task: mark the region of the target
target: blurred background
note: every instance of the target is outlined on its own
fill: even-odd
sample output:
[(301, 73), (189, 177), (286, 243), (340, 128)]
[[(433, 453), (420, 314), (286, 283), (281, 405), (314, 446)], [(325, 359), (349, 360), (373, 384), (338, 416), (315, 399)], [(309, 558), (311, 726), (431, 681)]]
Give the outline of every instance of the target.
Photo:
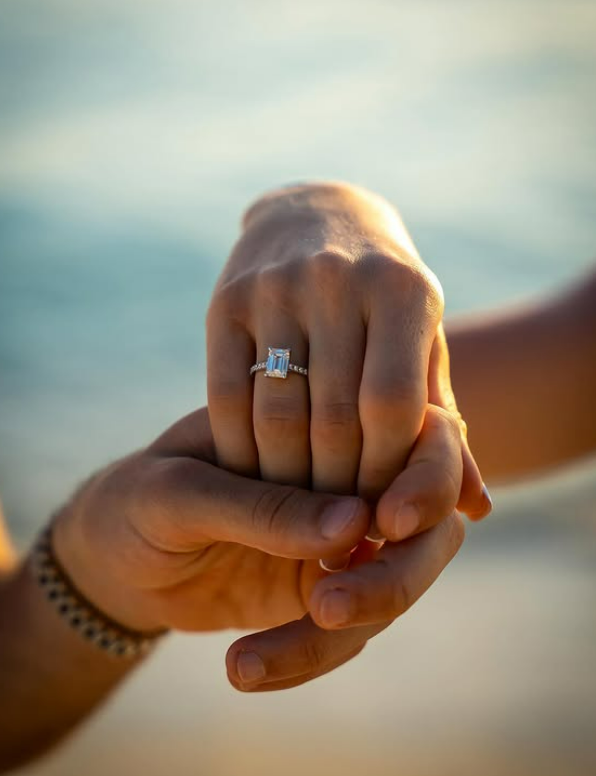
[[(50, 513), (88, 472), (148, 441), (176, 418), (205, 402), (204, 316), (213, 283), (237, 234), (240, 212), (251, 199), (270, 186), (311, 177), (347, 179), (381, 192), (400, 207), (424, 258), (444, 282), (449, 314), (491, 306), (556, 288), (589, 266), (596, 254), (596, 4), (591, 0), (393, 0), (244, 1), (2, 0), (0, 9), (0, 487), (10, 527), (23, 550)], [(172, 637), (83, 730), (50, 759), (24, 771), (31, 776), (202, 774), (206, 776), (406, 774), (413, 776), (596, 774), (596, 474), (591, 462), (539, 482), (495, 492), (496, 509), (488, 522), (470, 527), (466, 547), (427, 596), (350, 664), (308, 686), (272, 695), (240, 695), (225, 680), (224, 653), (236, 634)]]

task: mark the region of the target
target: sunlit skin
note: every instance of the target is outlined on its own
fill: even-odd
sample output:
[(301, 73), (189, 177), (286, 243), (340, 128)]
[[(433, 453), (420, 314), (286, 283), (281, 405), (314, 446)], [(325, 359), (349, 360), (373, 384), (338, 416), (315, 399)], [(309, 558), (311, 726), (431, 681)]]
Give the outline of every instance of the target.
[[(231, 684), (244, 691), (283, 689), (313, 679), (356, 655), (368, 640), (412, 604), (437, 577), (456, 552), (463, 537), (462, 522), (452, 510), (466, 501), (466, 475), (472, 483), (471, 499), (478, 498), (478, 470), (467, 449), (450, 388), (447, 352), (438, 320), (429, 343), (427, 373), (423, 374), (425, 399), (413, 439), (401, 437), (406, 469), (390, 478), (376, 509), (377, 526), (391, 539), (399, 539), (403, 503), (418, 503), (423, 520), (408, 540), (387, 543), (378, 554), (370, 542), (358, 545), (375, 560), (331, 576), (321, 571), (317, 558), (341, 555), (370, 530), (371, 510), (358, 500), (354, 523), (333, 542), (321, 536), (321, 513), (334, 497), (324, 493), (250, 479), (214, 467), (220, 444), (215, 445), (205, 409), (182, 420), (148, 448), (115, 464), (86, 483), (60, 513), (55, 550), (81, 590), (107, 613), (128, 626), (143, 629), (167, 627), (205, 631), (227, 627), (274, 628), (243, 637), (232, 645), (225, 660)], [(570, 291), (521, 311), (514, 310), (489, 318), (470, 317), (448, 329), (454, 383), (462, 416), (469, 422), (471, 444), (485, 480), (510, 479), (564, 463), (596, 450), (596, 275)], [(0, 767), (26, 761), (60, 739), (121, 682), (135, 664), (113, 660), (85, 642), (55, 615), (31, 576), (27, 562), (16, 566), (5, 536), (2, 553), (3, 582), (0, 586)], [(334, 624), (324, 619), (323, 594), (339, 586), (349, 593), (351, 608), (348, 622)], [(260, 681), (244, 682), (237, 661), (242, 652), (258, 653), (266, 669)], [(395, 237), (395, 231), (374, 246), (376, 259)], [(351, 488), (358, 489), (353, 453), (345, 450), (351, 466)], [(329, 208), (320, 200), (312, 203), (322, 222)], [(353, 251), (357, 239), (345, 232), (345, 252)], [(373, 217), (362, 213), (357, 232)], [(283, 237), (293, 226), (288, 212)], [(299, 212), (296, 227), (304, 226), (304, 213)], [(294, 386), (305, 386), (305, 380), (295, 375)], [(249, 449), (243, 436), (239, 448)]]
[(488, 483), (530, 476), (592, 453), (596, 446), (596, 271), (592, 268), (568, 288), (541, 299), (483, 314), (473, 314), (451, 322), (447, 331), (452, 364), (452, 378), (459, 406), (469, 426), (471, 446)]
[[(326, 631), (312, 621), (329, 580), (316, 561), (321, 555), (342, 553), (362, 540), (370, 524), (370, 510), (361, 499), (331, 496), (239, 477), (214, 467), (213, 442), (205, 409), (180, 421), (148, 448), (109, 467), (85, 484), (59, 515), (55, 531), (55, 551), (81, 591), (102, 610), (124, 625), (148, 631), (165, 627), (201, 631), (229, 628), (272, 628), (235, 641), (226, 659), (230, 682), (239, 689), (273, 690), (292, 687), (321, 675), (354, 657), (369, 639), (410, 606), (438, 576), (457, 551), (464, 535), (461, 520), (455, 513), (431, 531), (382, 551), (382, 562), (361, 565), (347, 581), (353, 592), (352, 628)], [(0, 587), (0, 624), (7, 637), (0, 642), (0, 683), (4, 703), (0, 707), (0, 763), (7, 766), (30, 758), (54, 743), (91, 710), (130, 670), (131, 664), (113, 659), (82, 640), (49, 606), (26, 563)], [(391, 485), (386, 505), (415, 489), (418, 477), (433, 476), (435, 452), (460, 445), (458, 434), (439, 412), (416, 448), (421, 459)], [(349, 507), (354, 519), (332, 540), (323, 536), (323, 519), (330, 505)], [(246, 652), (259, 654), (266, 673), (259, 681), (248, 681), (237, 661)]]
[[(267, 480), (336, 493), (358, 493), (374, 503), (404, 465), (421, 428), (428, 400), (447, 409), (460, 421), (450, 384), (441, 327), (443, 300), (439, 282), (421, 260), (397, 212), (385, 200), (361, 188), (337, 183), (292, 186), (267, 195), (250, 208), (244, 219), (243, 231), (217, 283), (207, 318), (208, 382), (209, 410), (219, 463), (229, 470)], [(250, 365), (266, 357), (268, 347), (291, 347), (292, 362), (310, 367), (308, 380), (291, 373), (286, 380), (267, 378), (262, 372), (249, 376)], [(482, 480), (463, 437), (462, 442), (466, 480), (459, 508), (476, 516), (490, 510), (482, 489)], [(432, 516), (418, 527), (423, 529), (447, 514)], [(387, 525), (387, 538), (397, 538), (394, 526)], [(221, 357), (234, 352), (234, 359)]]

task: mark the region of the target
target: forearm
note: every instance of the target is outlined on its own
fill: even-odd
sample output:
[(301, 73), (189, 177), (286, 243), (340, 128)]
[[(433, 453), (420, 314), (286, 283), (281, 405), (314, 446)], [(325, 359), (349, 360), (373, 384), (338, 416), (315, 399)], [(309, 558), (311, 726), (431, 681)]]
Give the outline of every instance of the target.
[(596, 272), (573, 288), (555, 297), (534, 305), (507, 310), (490, 315), (477, 315), (450, 322), (447, 333), (451, 357), (453, 383), (460, 410), (468, 424), (471, 447), (487, 482), (531, 475), (596, 451)]
[(11, 574), (0, 581), (0, 773), (23, 763), (41, 754), (61, 739), (78, 723), (87, 716), (132, 669), (138, 661), (112, 657), (86, 641), (61, 618), (45, 597), (44, 592), (36, 581), (30, 559), (25, 559)]

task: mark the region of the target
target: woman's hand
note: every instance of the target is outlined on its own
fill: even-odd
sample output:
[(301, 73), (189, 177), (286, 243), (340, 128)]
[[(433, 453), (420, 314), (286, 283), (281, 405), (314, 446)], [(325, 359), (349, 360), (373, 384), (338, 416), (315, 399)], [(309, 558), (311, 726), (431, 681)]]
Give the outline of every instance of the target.
[[(437, 279), (422, 262), (396, 211), (381, 198), (345, 183), (298, 186), (276, 192), (258, 201), (246, 214), (243, 232), (217, 284), (207, 319), (209, 411), (219, 464), (228, 470), (270, 481), (341, 494), (357, 493), (374, 504), (404, 466), (423, 425), (429, 401), (448, 410), (460, 422), (449, 381), (448, 356), (441, 325), (444, 299)], [(463, 435), (457, 457), (463, 460), (463, 484), (459, 508), (476, 517), (491, 509), (481, 479)], [(291, 371), (286, 379), (270, 379), (261, 372), (249, 377), (250, 366), (267, 358), (268, 347), (291, 348), (291, 362), (308, 368), (308, 379)], [(440, 522), (448, 513), (422, 514), (417, 522), (411, 509), (403, 512), (403, 525), (383, 534), (388, 538), (399, 539)]]
[[(434, 529), (398, 545), (386, 545), (372, 562), (330, 578), (320, 569), (317, 558), (344, 553), (364, 538), (371, 516), (366, 503), (357, 497), (340, 497), (247, 479), (217, 468), (207, 413), (203, 409), (179, 421), (147, 449), (114, 464), (87, 482), (57, 517), (53, 533), (55, 553), (77, 587), (98, 608), (122, 625), (142, 631), (170, 628), (193, 631), (209, 631), (229, 628), (268, 629), (239, 639), (227, 653), (228, 674), (235, 688), (246, 690), (271, 690), (294, 686), (329, 671), (357, 654), (369, 639), (402, 613), (430, 586), (456, 552), (463, 538), (462, 524), (455, 512)], [(393, 484), (378, 506), (389, 517), (401, 501), (416, 495), (422, 482), (432, 484), (425, 488), (425, 498), (444, 499), (440, 509), (453, 509), (458, 494), (448, 488), (452, 473), (441, 473), (437, 455), (451, 455), (459, 441), (457, 428), (443, 410), (435, 410), (433, 421), (418, 440), (409, 468)], [(337, 604), (330, 603), (323, 594), (340, 590), (349, 607), (339, 620)]]

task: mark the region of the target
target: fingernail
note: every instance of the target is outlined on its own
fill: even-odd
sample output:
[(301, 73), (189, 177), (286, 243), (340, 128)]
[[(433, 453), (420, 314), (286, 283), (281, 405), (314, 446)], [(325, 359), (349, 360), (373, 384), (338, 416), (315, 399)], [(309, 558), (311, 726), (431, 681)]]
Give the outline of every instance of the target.
[(321, 518), (321, 532), (324, 537), (328, 539), (334, 539), (341, 535), (352, 523), (358, 510), (359, 502), (357, 499), (343, 499), (345, 500), (335, 502), (326, 507)]
[(322, 597), (319, 609), (320, 620), (324, 626), (330, 627), (340, 625), (348, 622), (350, 615), (350, 596), (348, 592), (344, 590), (335, 589), (326, 592)]
[(487, 514), (492, 510), (493, 506), (492, 498), (491, 497), (487, 487), (485, 483), (483, 483), (482, 493), (487, 503), (488, 510)]
[(328, 572), (337, 572), (345, 570), (349, 566), (351, 554), (346, 555), (343, 555), (338, 558), (328, 559), (320, 559), (319, 564), (322, 569)]
[(243, 683), (254, 683), (260, 681), (265, 677), (266, 673), (265, 665), (259, 655), (253, 652), (242, 652), (237, 656), (236, 668), (238, 675)]
[(482, 506), (479, 510), (466, 513), (469, 519), (473, 521), (479, 521), (486, 517), (492, 511), (493, 503), (487, 487), (483, 482), (482, 493)]
[(411, 503), (407, 503), (401, 505), (397, 510), (394, 516), (394, 532), (396, 540), (404, 539), (414, 533), (420, 523), (420, 516), (419, 511), (416, 505)]
[(385, 541), (386, 537), (382, 535), (377, 526), (375, 521), (373, 521), (365, 537), (369, 541), (375, 543), (381, 543)]

